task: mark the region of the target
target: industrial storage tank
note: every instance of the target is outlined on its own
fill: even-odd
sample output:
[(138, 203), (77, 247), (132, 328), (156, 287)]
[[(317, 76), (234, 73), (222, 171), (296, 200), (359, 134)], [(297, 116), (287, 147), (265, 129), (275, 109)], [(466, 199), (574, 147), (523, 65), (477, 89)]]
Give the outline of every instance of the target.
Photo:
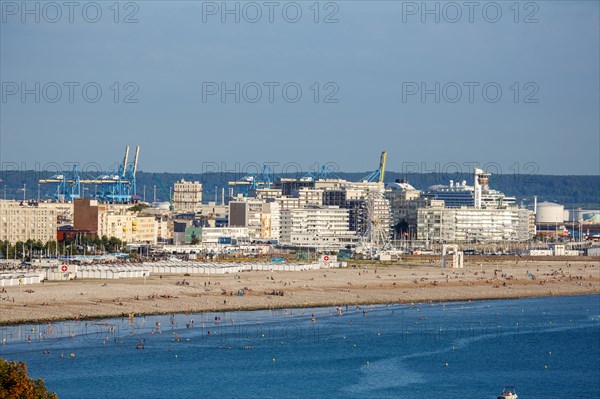
[(559, 204), (548, 202), (537, 203), (537, 211), (535, 217), (536, 223), (541, 224), (555, 224), (564, 222), (564, 206)]
[(154, 202), (153, 204), (152, 202), (152, 207), (156, 209), (163, 210), (169, 210), (170, 208), (170, 203), (168, 202)]

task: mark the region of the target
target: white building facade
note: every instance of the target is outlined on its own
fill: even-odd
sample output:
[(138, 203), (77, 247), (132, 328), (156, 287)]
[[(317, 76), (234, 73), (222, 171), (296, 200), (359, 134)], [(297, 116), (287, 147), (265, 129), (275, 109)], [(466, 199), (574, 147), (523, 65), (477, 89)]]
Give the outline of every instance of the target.
[(502, 209), (480, 209), (471, 207), (457, 208), (447, 208), (432, 201), (433, 206), (417, 209), (417, 239), (435, 242), (445, 242), (449, 243), (462, 242), (475, 242), (479, 243), (511, 241), (519, 242), (529, 240), (533, 235), (535, 231), (532, 221), (532, 212), (526, 209), (513, 207)]
[(281, 243), (298, 246), (315, 246), (334, 249), (338, 248), (342, 248), (350, 244), (356, 243), (357, 239), (356, 233), (349, 230), (349, 221), (348, 210), (333, 206), (324, 206), (322, 207), (313, 207), (284, 210), (280, 211), (280, 239)]
[(23, 242), (31, 239), (32, 240), (40, 241), (44, 243), (48, 241), (56, 241), (57, 237), (57, 219), (58, 211), (54, 207), (46, 206), (40, 206), (36, 203), (25, 203), (18, 201), (14, 201), (0, 200), (0, 240), (4, 241), (8, 241), (13, 244), (19, 241)]
[(176, 212), (195, 213), (200, 211), (202, 204), (202, 185), (199, 181), (189, 182), (182, 179), (174, 184), (173, 201), (173, 207)]

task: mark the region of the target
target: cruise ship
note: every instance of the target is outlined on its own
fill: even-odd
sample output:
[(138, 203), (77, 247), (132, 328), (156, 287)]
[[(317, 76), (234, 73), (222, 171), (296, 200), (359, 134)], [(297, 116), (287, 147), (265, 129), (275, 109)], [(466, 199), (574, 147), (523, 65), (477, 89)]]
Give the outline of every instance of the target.
[(507, 196), (503, 193), (489, 187), (489, 177), (492, 175), (484, 172), (480, 169), (475, 169), (474, 186), (467, 185), (465, 179), (461, 182), (455, 182), (451, 179), (448, 185), (434, 185), (423, 191), (421, 196), (436, 200), (443, 200), (446, 207), (453, 208), (468, 207), (489, 208), (495, 209), (516, 206), (516, 198), (511, 196)]

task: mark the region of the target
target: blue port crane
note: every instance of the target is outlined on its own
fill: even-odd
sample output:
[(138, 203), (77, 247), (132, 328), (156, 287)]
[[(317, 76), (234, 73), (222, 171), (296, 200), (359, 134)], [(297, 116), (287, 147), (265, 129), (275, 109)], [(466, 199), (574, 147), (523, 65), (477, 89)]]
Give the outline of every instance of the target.
[(334, 171), (330, 164), (326, 164), (321, 166), (319, 170), (315, 172), (309, 172), (301, 178), (306, 180), (306, 179), (314, 181), (333, 179), (340, 179)]
[(60, 201), (71, 201), (81, 197), (81, 184), (92, 184), (100, 186), (99, 192), (95, 193), (95, 197), (100, 200), (113, 203), (128, 203), (132, 202), (138, 198), (136, 191), (136, 176), (139, 157), (139, 146), (137, 146), (134, 161), (128, 164), (129, 148), (127, 145), (123, 163), (119, 164), (116, 172), (110, 172), (97, 177), (87, 178), (81, 178), (78, 166), (74, 165), (72, 171), (57, 174), (47, 179), (40, 179), (38, 182), (42, 184), (51, 183), (58, 184), (54, 198)]
[(57, 183), (57, 187), (54, 196), (53, 194), (54, 199), (61, 201), (72, 201), (77, 198), (80, 198), (81, 194), (81, 178), (79, 172), (78, 166), (76, 163), (70, 172), (64, 172), (54, 175), (47, 179), (40, 179), (38, 183)]
[(248, 196), (249, 193), (258, 189), (265, 188), (270, 188), (272, 183), (274, 179), (274, 173), (268, 165), (264, 164), (262, 168), (259, 172), (255, 173), (249, 173), (243, 177), (239, 180), (235, 181), (231, 181), (227, 184), (232, 187), (238, 187), (244, 196)]
[(100, 192), (97, 199), (112, 203), (130, 203), (139, 198), (136, 189), (136, 176), (139, 157), (139, 146), (137, 146), (134, 161), (131, 163), (128, 162), (129, 152), (129, 146), (126, 147), (123, 163), (118, 165), (116, 173), (111, 173), (100, 175), (94, 183), (100, 185)]
[(384, 150), (381, 154), (380, 159), (379, 168), (368, 175), (361, 179), (361, 181), (374, 182), (383, 183), (384, 181), (386, 164), (387, 160), (387, 154)]

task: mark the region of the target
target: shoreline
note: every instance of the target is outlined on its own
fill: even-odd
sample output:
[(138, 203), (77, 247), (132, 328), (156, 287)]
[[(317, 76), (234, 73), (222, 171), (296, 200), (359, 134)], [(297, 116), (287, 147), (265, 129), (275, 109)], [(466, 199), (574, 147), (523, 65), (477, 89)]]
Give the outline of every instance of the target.
[(139, 279), (115, 280), (97, 280), (91, 279), (62, 282), (52, 282), (22, 287), (9, 287), (0, 296), (0, 326), (8, 326), (66, 321), (84, 321), (126, 317), (130, 314), (152, 315), (265, 310), (276, 309), (357, 305), (495, 300), (563, 296), (600, 295), (600, 264), (594, 260), (584, 260), (535, 261), (517, 262), (504, 260), (492, 263), (467, 263), (464, 269), (443, 269), (434, 264), (410, 262), (393, 265), (365, 265), (340, 269), (327, 269), (293, 272), (245, 272), (236, 274), (215, 276), (153, 275), (145, 283)]
[[(152, 316), (158, 316), (172, 314), (190, 314), (213, 313), (238, 312), (270, 310), (296, 309), (311, 308), (325, 308), (333, 306), (376, 305), (404, 305), (416, 302), (354, 302), (350, 303), (311, 303), (307, 305), (295, 305), (270, 307), (252, 306), (245, 308), (231, 308), (219, 307), (212, 309), (190, 310), (172, 312), (156, 311), (158, 312), (135, 313), (135, 317)], [(31, 325), (77, 321), (83, 322), (97, 320), (128, 318), (130, 316), (126, 313), (113, 314), (86, 316), (75, 318), (65, 318), (29, 319), (6, 322), (0, 321), (0, 327), (7, 327), (25, 325)], [(595, 293), (567, 293), (529, 296), (499, 297), (494, 296), (477, 298), (454, 298), (446, 300), (425, 300), (419, 301), (416, 303), (430, 302), (434, 303), (465, 302), (500, 301), (506, 300), (544, 298), (555, 297), (571, 297), (600, 295), (600, 291)]]

